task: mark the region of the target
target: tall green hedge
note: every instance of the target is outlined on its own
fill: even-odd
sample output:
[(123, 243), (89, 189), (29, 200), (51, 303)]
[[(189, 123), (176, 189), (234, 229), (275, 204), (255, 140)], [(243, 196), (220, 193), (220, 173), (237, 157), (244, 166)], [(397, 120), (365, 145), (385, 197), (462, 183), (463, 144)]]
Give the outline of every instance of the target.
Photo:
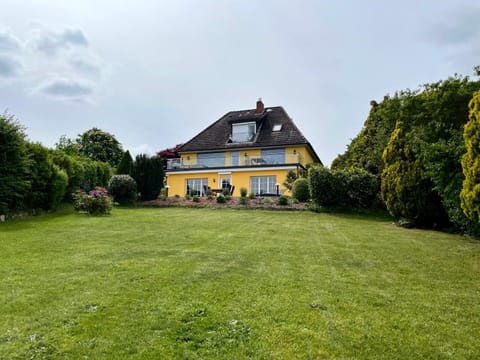
[(62, 200), (68, 183), (68, 177), (65, 171), (64, 171), (54, 164), (49, 150), (38, 143), (27, 143), (27, 147), (30, 160), (30, 167), (28, 177), (30, 184), (30, 189), (28, 193), (25, 197), (25, 203), (28, 208), (33, 210), (37, 209), (48, 210), (56, 209)]
[(0, 215), (8, 215), (13, 212), (21, 210), (24, 206), (24, 197), (30, 187), (30, 183), (27, 176), (30, 168), (30, 162), (26, 145), (24, 129), (12, 116), (6, 115), (0, 115)]

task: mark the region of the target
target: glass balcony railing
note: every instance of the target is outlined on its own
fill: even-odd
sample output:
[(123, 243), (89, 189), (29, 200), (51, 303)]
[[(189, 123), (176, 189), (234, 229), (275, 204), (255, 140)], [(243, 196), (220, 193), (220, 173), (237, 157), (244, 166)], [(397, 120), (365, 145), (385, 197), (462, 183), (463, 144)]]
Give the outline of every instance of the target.
[(265, 156), (267, 157), (255, 156), (241, 156), (235, 160), (223, 157), (219, 157), (218, 159), (213, 158), (209, 158), (208, 161), (202, 162), (201, 160), (195, 163), (190, 160), (188, 161), (184, 161), (180, 158), (167, 160), (167, 170), (184, 169), (218, 168), (219, 167), (235, 167), (237, 166), (244, 167), (292, 164), (303, 164), (303, 157), (297, 153), (295, 154), (286, 154), (286, 156), (279, 157)]

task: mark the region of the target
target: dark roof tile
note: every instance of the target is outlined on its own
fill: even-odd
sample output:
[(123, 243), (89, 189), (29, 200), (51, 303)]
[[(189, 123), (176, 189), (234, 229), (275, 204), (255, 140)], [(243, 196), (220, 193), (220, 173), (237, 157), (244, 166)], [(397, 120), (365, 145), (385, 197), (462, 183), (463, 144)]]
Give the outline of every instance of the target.
[[(285, 146), (307, 144), (311, 147), (307, 140), (296, 126), (282, 107), (271, 107), (266, 109), (262, 114), (256, 114), (255, 109), (229, 112), (183, 145), (177, 150), (180, 152), (216, 151), (239, 148), (249, 148)], [(228, 142), (231, 131), (231, 124), (241, 122), (250, 122), (257, 121), (257, 134), (252, 142), (232, 143)], [(281, 131), (272, 131), (274, 125), (281, 125)]]

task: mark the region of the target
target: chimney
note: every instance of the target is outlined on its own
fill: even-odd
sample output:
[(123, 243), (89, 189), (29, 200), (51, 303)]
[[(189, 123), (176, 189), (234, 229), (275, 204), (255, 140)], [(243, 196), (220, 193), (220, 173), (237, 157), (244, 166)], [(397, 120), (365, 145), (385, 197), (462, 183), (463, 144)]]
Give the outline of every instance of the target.
[(263, 113), (264, 111), (264, 105), (261, 98), (260, 97), (256, 104), (256, 113), (259, 114)]

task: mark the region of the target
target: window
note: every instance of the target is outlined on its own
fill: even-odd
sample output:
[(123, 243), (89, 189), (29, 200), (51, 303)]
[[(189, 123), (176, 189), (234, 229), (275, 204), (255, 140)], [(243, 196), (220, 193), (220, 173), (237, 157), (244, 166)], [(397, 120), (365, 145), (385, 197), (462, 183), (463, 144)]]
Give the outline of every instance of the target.
[(250, 188), (252, 193), (259, 195), (269, 194), (271, 195), (276, 194), (276, 176), (251, 176), (250, 179)]
[(273, 127), (272, 131), (275, 132), (281, 131), (282, 127), (282, 124), (275, 124)]
[(232, 124), (232, 136), (231, 140), (234, 142), (249, 142), (253, 141), (253, 139), (256, 133), (256, 123), (254, 122), (247, 122), (249, 123)]
[(268, 164), (282, 164), (286, 163), (285, 148), (282, 148), (278, 149), (270, 149), (262, 150), (261, 152), (261, 156), (265, 163)]
[(239, 159), (240, 155), (239, 151), (235, 151), (231, 153), (231, 166), (239, 166), (240, 164), (240, 163)]
[(187, 179), (186, 182), (186, 194), (190, 195), (191, 196), (205, 196), (206, 189), (208, 188), (208, 179), (206, 178), (197, 178), (195, 179)]
[(205, 167), (221, 167), (225, 166), (225, 153), (223, 152), (218, 152), (214, 153), (198, 153), (197, 156), (197, 162), (198, 166)]

